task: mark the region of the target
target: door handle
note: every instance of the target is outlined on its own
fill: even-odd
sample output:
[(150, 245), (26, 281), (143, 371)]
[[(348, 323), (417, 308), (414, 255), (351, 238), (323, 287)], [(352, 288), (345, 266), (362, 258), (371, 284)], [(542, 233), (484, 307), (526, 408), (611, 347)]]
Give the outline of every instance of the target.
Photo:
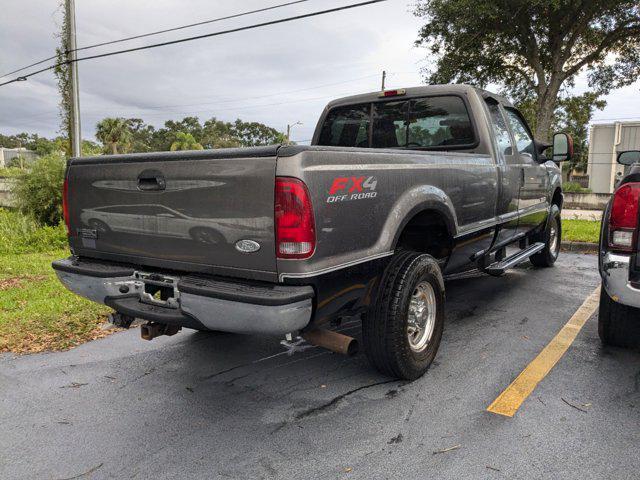
[(523, 168), (521, 168), (521, 186), (524, 187), (525, 183), (525, 169)]
[(166, 189), (166, 181), (162, 173), (158, 171), (143, 171), (138, 177), (137, 182), (138, 189), (142, 191), (161, 191)]

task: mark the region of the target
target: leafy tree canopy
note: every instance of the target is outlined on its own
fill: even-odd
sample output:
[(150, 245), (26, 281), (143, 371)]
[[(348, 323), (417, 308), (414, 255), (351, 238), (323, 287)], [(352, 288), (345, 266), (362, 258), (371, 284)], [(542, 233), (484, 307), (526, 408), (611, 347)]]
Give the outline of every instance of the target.
[[(54, 154), (59, 155), (69, 155), (69, 143), (67, 138), (63, 136), (59, 136), (52, 139), (41, 137), (38, 135), (23, 132), (15, 135), (6, 135), (0, 134), (0, 147), (11, 148), (23, 147), (29, 150), (35, 151), (40, 156), (46, 156)], [(84, 156), (95, 155), (102, 153), (102, 147), (95, 142), (85, 139), (82, 143), (82, 151)]]
[[(164, 151), (171, 150), (174, 145), (178, 148), (184, 141), (183, 135), (188, 135), (192, 137), (195, 144), (199, 144), (205, 149), (229, 148), (234, 147), (246, 147), (284, 143), (286, 139), (284, 134), (275, 129), (257, 122), (244, 122), (239, 119), (234, 122), (225, 122), (214, 117), (202, 123), (197, 117), (186, 117), (179, 121), (171, 120), (165, 122), (163, 127), (157, 129), (151, 125), (145, 124), (143, 120), (138, 118), (122, 119), (104, 119), (98, 125), (97, 137), (105, 146), (109, 153)], [(105, 134), (115, 126), (114, 120), (119, 120), (116, 136)], [(129, 132), (124, 139), (119, 137), (122, 133), (122, 127)]]
[[(285, 143), (287, 137), (277, 130), (257, 122), (244, 122), (239, 119), (234, 122), (225, 122), (214, 117), (201, 123), (197, 117), (186, 117), (179, 121), (169, 120), (160, 128), (156, 129), (153, 125), (149, 125), (139, 118), (105, 118), (96, 125), (96, 137), (101, 144), (87, 140), (82, 141), (82, 153), (87, 156), (105, 153), (109, 154), (190, 149), (211, 149), (241, 147), (247, 147)], [(67, 137), (61, 136), (51, 139), (23, 132), (15, 135), (0, 135), (0, 147), (16, 148), (20, 146), (35, 151), (41, 156), (62, 153), (69, 156), (69, 142)]]
[(171, 151), (186, 150), (203, 150), (203, 146), (196, 141), (192, 134), (181, 132), (176, 133), (176, 139), (173, 143), (170, 148)]
[(96, 138), (104, 144), (105, 148), (105, 153), (115, 154), (124, 153), (130, 150), (131, 142), (133, 137), (129, 120), (122, 118), (105, 118), (96, 125)]
[[(490, 84), (497, 84), (518, 103), (529, 103), (535, 110), (535, 134), (542, 140), (548, 139), (553, 125), (553, 117), (558, 101), (574, 84), (576, 76), (582, 72), (587, 72), (591, 98), (597, 98), (613, 89), (633, 83), (640, 75), (640, 3), (636, 0), (418, 0), (415, 13), (426, 20), (415, 44), (427, 47), (436, 59), (434, 68), (427, 71), (427, 80), (432, 83), (464, 82), (484, 87)], [(574, 101), (581, 104), (587, 97)]]

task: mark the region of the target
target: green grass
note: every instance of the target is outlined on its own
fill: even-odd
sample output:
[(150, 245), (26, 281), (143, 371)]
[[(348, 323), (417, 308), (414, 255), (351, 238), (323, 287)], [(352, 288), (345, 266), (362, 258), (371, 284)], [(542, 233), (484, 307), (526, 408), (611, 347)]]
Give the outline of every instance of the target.
[(69, 255), (67, 250), (57, 250), (45, 253), (39, 253), (0, 255), (0, 352), (29, 353), (50, 350), (67, 349), (89, 340), (108, 334), (98, 327), (104, 323), (108, 308), (84, 299), (66, 290), (58, 280), (50, 265), (52, 261)]
[(0, 209), (0, 255), (30, 253), (38, 253), (67, 248), (67, 241), (65, 227), (61, 225), (54, 227), (45, 226), (41, 227), (34, 220), (19, 213), (19, 212)]
[(562, 222), (562, 237), (563, 241), (568, 241), (594, 243), (599, 243), (600, 229), (601, 224), (599, 221), (579, 220), (578, 219), (572, 220), (563, 219)]
[(26, 353), (70, 348), (86, 341), (106, 335), (99, 327), (105, 320), (108, 308), (86, 300), (66, 290), (58, 280), (50, 265), (52, 261), (69, 255), (64, 227), (40, 227), (31, 219), (13, 211), (0, 210), (0, 352)]

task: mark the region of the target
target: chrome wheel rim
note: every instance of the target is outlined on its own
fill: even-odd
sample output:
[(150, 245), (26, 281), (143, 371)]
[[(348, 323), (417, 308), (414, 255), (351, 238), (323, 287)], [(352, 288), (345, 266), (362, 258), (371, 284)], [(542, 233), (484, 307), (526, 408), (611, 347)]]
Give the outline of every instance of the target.
[(558, 252), (559, 238), (559, 230), (557, 225), (557, 221), (554, 221), (550, 229), (549, 245), (550, 251), (556, 257)]
[(412, 351), (419, 353), (423, 351), (428, 347), (434, 331), (436, 321), (436, 297), (434, 289), (430, 283), (425, 281), (419, 283), (415, 288), (410, 300), (408, 311), (407, 334), (408, 342)]

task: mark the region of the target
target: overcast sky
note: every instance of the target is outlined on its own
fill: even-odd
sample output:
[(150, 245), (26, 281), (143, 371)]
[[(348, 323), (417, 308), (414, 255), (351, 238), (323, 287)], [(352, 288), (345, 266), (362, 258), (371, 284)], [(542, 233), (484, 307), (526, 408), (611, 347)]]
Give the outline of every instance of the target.
[[(422, 84), (421, 68), (425, 66), (426, 51), (413, 46), (421, 21), (412, 15), (412, 4), (405, 0), (390, 0), (380, 4), (250, 31), (79, 63), (83, 138), (93, 138), (96, 122), (107, 116), (138, 117), (159, 127), (167, 119), (194, 115), (203, 120), (213, 116), (225, 120), (259, 121), (283, 131), (288, 123), (303, 122), (293, 130), (292, 139), (300, 141), (310, 139), (318, 117), (325, 104), (332, 98), (379, 89), (382, 69), (388, 71), (388, 87), (407, 87)], [(78, 47), (91, 44), (278, 4), (287, 0), (146, 0), (76, 0)], [(57, 44), (56, 36), (61, 18), (57, 0), (3, 0), (0, 22), (0, 74), (52, 55)], [(9, 134), (25, 131), (53, 137), (58, 131), (57, 89), (54, 76), (48, 72), (27, 81), (0, 87), (0, 133)], [(206, 33), (356, 2), (352, 0), (310, 0), (300, 4), (281, 9), (130, 42), (126, 46), (138, 46), (153, 42)], [(597, 121), (640, 119), (640, 82), (607, 96), (608, 107), (595, 116)], [(89, 51), (95, 54), (126, 45), (122, 44)], [(586, 86), (578, 81), (578, 91)]]

